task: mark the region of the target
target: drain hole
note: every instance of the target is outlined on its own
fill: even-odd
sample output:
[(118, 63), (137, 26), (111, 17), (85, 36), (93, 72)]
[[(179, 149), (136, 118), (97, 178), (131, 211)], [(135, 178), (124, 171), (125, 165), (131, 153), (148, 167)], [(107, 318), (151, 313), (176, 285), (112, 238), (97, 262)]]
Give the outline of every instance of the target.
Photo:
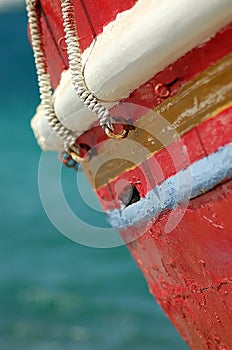
[(125, 208), (128, 207), (133, 204), (139, 201), (140, 201), (140, 194), (135, 185), (128, 184), (119, 195), (119, 199), (122, 204), (123, 204)]

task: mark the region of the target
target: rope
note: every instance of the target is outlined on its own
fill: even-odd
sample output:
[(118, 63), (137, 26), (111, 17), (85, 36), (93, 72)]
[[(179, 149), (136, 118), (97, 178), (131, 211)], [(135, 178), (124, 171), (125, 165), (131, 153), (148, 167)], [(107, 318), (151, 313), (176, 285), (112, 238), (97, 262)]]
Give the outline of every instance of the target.
[(36, 68), (37, 72), (39, 89), (40, 93), (41, 103), (44, 108), (45, 115), (50, 126), (56, 133), (64, 142), (64, 146), (65, 150), (69, 151), (70, 147), (74, 146), (76, 141), (76, 137), (74, 133), (65, 127), (58, 119), (55, 113), (54, 108), (52, 96), (52, 89), (46, 61), (44, 43), (43, 45), (42, 37), (41, 14), (38, 2), (38, 0), (26, 0), (27, 11), (32, 45), (33, 49)]
[[(52, 95), (52, 88), (46, 60), (45, 49), (42, 37), (41, 14), (41, 10), (39, 4), (39, 0), (26, 0), (26, 4), (32, 45), (37, 73), (41, 102), (49, 125), (64, 142), (64, 150), (77, 162), (84, 160), (80, 156), (80, 146), (76, 144), (76, 140), (77, 136), (60, 122), (55, 113)], [(74, 8), (72, 0), (61, 0), (62, 13), (63, 17), (63, 22), (69, 62), (73, 85), (77, 94), (87, 108), (98, 116), (100, 125), (104, 128), (106, 133), (110, 138), (119, 139), (126, 137), (129, 129), (125, 126), (121, 133), (114, 135), (113, 130), (112, 121), (109, 115), (109, 110), (103, 106), (88, 88), (87, 88), (82, 70), (82, 58), (81, 53), (74, 15)]]
[(72, 82), (77, 94), (87, 108), (98, 116), (100, 125), (105, 129), (109, 129), (113, 131), (113, 128), (111, 119), (109, 116), (109, 110), (104, 107), (93, 94), (89, 90), (86, 85), (84, 77), (82, 71), (82, 60), (77, 30), (74, 15), (74, 11), (73, 0), (61, 0), (63, 19), (64, 28), (67, 47), (67, 51), (69, 60), (69, 64), (72, 77)]

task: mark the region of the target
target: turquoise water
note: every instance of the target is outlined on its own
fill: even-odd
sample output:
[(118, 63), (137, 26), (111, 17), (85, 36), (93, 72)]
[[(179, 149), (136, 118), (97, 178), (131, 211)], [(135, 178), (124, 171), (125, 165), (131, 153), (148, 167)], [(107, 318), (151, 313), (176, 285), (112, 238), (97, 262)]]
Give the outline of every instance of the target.
[[(31, 51), (26, 36), (26, 17), (24, 12), (0, 13), (0, 73), (1, 89), (0, 93), (1, 141), (1, 206), (0, 217), (1, 241), (0, 264), (0, 350), (113, 350), (165, 350), (174, 349), (183, 350), (187, 348), (149, 293), (145, 281), (125, 247), (104, 250), (84, 247), (74, 243), (64, 237), (52, 226), (45, 213), (41, 204), (37, 182), (38, 165), (40, 157), (40, 151), (35, 142), (29, 126), (29, 121), (38, 101), (36, 81)], [(77, 194), (72, 191), (72, 181), (65, 184), (71, 203), (78, 203)], [(79, 205), (85, 220), (94, 220), (93, 213), (83, 206)], [(98, 223), (105, 220), (102, 216), (95, 219)]]

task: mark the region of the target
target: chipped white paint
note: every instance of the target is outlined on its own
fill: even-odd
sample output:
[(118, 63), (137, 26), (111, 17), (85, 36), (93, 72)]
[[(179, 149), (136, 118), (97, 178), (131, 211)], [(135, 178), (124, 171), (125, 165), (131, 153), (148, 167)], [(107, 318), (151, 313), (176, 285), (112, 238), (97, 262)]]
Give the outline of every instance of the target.
[(222, 87), (216, 91), (215, 91), (207, 96), (207, 98), (202, 101), (199, 102), (197, 97), (194, 98), (193, 105), (188, 108), (181, 113), (178, 118), (172, 125), (176, 128), (181, 124), (183, 120), (193, 116), (195, 114), (200, 110), (203, 112), (204, 110), (208, 110), (210, 106), (215, 105), (213, 104), (217, 105), (220, 101), (224, 101), (225, 97), (225, 95), (229, 93), (228, 92), (232, 91), (232, 81), (231, 83)]
[(47, 151), (49, 150), (54, 151), (63, 151), (64, 145), (63, 147), (63, 142), (52, 130), (48, 123), (42, 106), (40, 105), (37, 109), (35, 116), (32, 118), (31, 122), (31, 126), (33, 130), (38, 143), (42, 150)]
[[(176, 1), (170, 0), (139, 0), (133, 8), (118, 15), (115, 21), (111, 22), (98, 37), (92, 48), (86, 50), (83, 56), (85, 81), (89, 89), (100, 101), (113, 101), (104, 105), (108, 108), (123, 98), (127, 97), (134, 90), (197, 45), (208, 39), (220, 29), (231, 21), (232, 15), (232, 0), (212, 0), (208, 1), (196, 0), (180, 0)], [(60, 84), (56, 92), (54, 100), (56, 115), (63, 124), (80, 135), (92, 125), (98, 118), (85, 108), (73, 88), (69, 71), (62, 73)], [(39, 143), (44, 150), (57, 149), (57, 139), (54, 135), (50, 136), (50, 140), (47, 144), (44, 140), (49, 134), (49, 126), (44, 122), (39, 122), (39, 118), (43, 118), (41, 112), (36, 117), (36, 122), (32, 122), (34, 132), (39, 138)]]
[(190, 165), (185, 169), (172, 176), (165, 180), (147, 193), (146, 196), (139, 201), (125, 208), (112, 210), (107, 212), (110, 223), (115, 228), (124, 228), (145, 222), (154, 221), (160, 213), (164, 210), (177, 208), (180, 203), (184, 203), (187, 205), (188, 201), (208, 191), (227, 179), (232, 179), (232, 143), (220, 148), (214, 153)]
[(85, 68), (85, 76), (86, 82), (92, 92), (102, 101), (115, 101), (126, 97), (139, 86), (151, 78), (157, 73), (182, 56), (187, 52), (200, 43), (208, 39), (222, 27), (231, 22), (232, 14), (232, 0), (210, 0), (206, 1), (198, 0), (180, 0), (176, 1), (170, 0), (139, 0), (133, 8), (119, 15), (115, 21), (110, 23), (105, 29), (103, 33), (98, 39)]

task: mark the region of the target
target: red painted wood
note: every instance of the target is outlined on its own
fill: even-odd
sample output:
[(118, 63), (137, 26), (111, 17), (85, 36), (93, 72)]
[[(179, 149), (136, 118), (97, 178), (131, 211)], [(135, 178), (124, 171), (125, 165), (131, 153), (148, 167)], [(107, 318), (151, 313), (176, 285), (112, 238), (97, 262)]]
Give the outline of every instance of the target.
[[(231, 39), (232, 33), (232, 24), (220, 31), (217, 35), (207, 42), (199, 46), (191, 51), (176, 62), (168, 67), (142, 86), (134, 91), (125, 101), (145, 106), (151, 108), (161, 103), (163, 99), (157, 96), (154, 90), (157, 83), (170, 84), (170, 88), (171, 96), (175, 94), (179, 89), (182, 86), (196, 75), (206, 69), (209, 65), (214, 63), (232, 50), (232, 43)], [(130, 8), (136, 3), (136, 0), (129, 0), (125, 1), (119, 0), (112, 1), (108, 0), (101, 1), (91, 0), (86, 1), (76, 0), (74, 2), (76, 13), (76, 21), (80, 38), (80, 45), (82, 50), (86, 49), (91, 43), (95, 36), (102, 32), (104, 26), (115, 19), (117, 14)], [(59, 41), (64, 35), (62, 21), (60, 0), (41, 0), (41, 4), (48, 26), (50, 32), (49, 36), (45, 31), (45, 36), (50, 38), (54, 41), (53, 45), (50, 41), (46, 41), (48, 56), (48, 61), (53, 63), (55, 73), (52, 77), (53, 87), (58, 85), (54, 83), (59, 81), (63, 68), (63, 63), (62, 66), (53, 54), (50, 59), (49, 54), (50, 46), (57, 46), (57, 51), (56, 56), (61, 55), (66, 67), (68, 66), (67, 52), (59, 47)]]
[[(78, 27), (78, 31), (80, 38), (81, 49), (83, 50), (87, 48), (91, 43), (94, 37), (102, 32), (103, 27), (115, 19), (118, 13), (122, 12), (132, 7), (138, 0), (103, 0), (99, 1), (93, 0), (74, 0), (74, 5), (76, 16), (76, 22)], [(60, 0), (40, 0), (43, 11), (45, 14), (55, 41), (58, 43), (59, 39), (64, 36), (63, 23), (62, 19), (61, 4)], [(67, 57), (63, 51), (64, 58)]]
[(221, 113), (218, 118), (213, 118), (207, 122), (202, 124), (197, 127), (197, 129), (201, 138), (202, 144), (207, 154), (213, 153), (218, 148), (223, 145), (227, 143), (232, 142), (232, 108), (229, 108)]
[[(165, 226), (169, 216), (169, 212), (162, 216), (138, 239), (127, 246), (147, 280), (151, 292), (182, 336), (193, 350), (228, 350), (232, 349), (232, 273), (232, 223), (230, 214), (232, 206), (232, 181), (231, 181), (191, 201), (180, 223), (171, 233), (165, 233)], [(126, 228), (126, 231), (122, 231), (122, 237), (136, 232), (141, 235), (141, 227)]]
[[(57, 53), (56, 54), (61, 56), (67, 67), (69, 66), (66, 50), (62, 50), (59, 45), (59, 40), (65, 35), (63, 27), (62, 13), (61, 8), (61, 4), (60, 0), (52, 0), (54, 1), (46, 0), (40, 0), (40, 2), (42, 10), (43, 17), (47, 18), (46, 19), (47, 24), (47, 28), (45, 31), (45, 36), (48, 30), (50, 33), (50, 40), (54, 40), (53, 41), (53, 45), (55, 45), (57, 49)], [(51, 44), (51, 41), (50, 41), (46, 43), (48, 50), (48, 52)], [(55, 65), (57, 61), (53, 60), (53, 65)]]
[[(231, 142), (232, 140), (232, 107), (227, 109), (218, 115), (204, 122), (198, 127), (193, 129), (184, 135), (176, 142), (154, 154), (154, 156), (129, 171), (122, 173), (108, 185), (97, 190), (98, 196), (104, 210), (110, 210), (122, 207), (118, 198), (118, 189), (117, 185), (120, 180), (134, 184), (137, 188), (141, 197), (145, 197), (148, 192), (157, 185), (161, 183), (166, 179), (196, 161), (204, 157), (217, 151), (221, 147)], [(112, 202), (112, 194), (114, 198)]]
[[(74, 0), (74, 3), (76, 10), (80, 10), (80, 7), (85, 8), (86, 12), (87, 13), (96, 36), (102, 32), (104, 26), (116, 19), (117, 14), (129, 9), (134, 6), (137, 0), (117, 0), (111, 1), (113, 0)], [(77, 17), (77, 23), (80, 23), (80, 26), (78, 26), (78, 30), (82, 28), (86, 32), (86, 28), (80, 22), (80, 18), (79, 13), (80, 12), (76, 11)], [(89, 46), (92, 40), (90, 40), (86, 47)]]
[(65, 62), (60, 54), (58, 53), (56, 44), (51, 35), (51, 33), (48, 29), (46, 19), (45, 21), (44, 15), (41, 19), (42, 28), (44, 33), (45, 33), (43, 37), (43, 41), (45, 48), (46, 59), (48, 67), (48, 71), (51, 78), (51, 81), (53, 86), (57, 86), (59, 83), (60, 78), (57, 74), (57, 66), (62, 72), (66, 67)]
[[(74, 0), (74, 5), (78, 30), (78, 34), (80, 38), (80, 46), (82, 51), (88, 47), (96, 36), (102, 32), (104, 26), (113, 20), (114, 20), (117, 14), (126, 10), (133, 6), (137, 0), (117, 0), (113, 1), (107, 0), (98, 1), (94, 0), (87, 0), (83, 1), (79, 0)], [(66, 46), (64, 40), (59, 45), (60, 39), (64, 37), (63, 21), (62, 19), (61, 4), (60, 0), (40, 0), (43, 16), (47, 22), (47, 26), (44, 30), (45, 41), (49, 70), (52, 74), (51, 76), (52, 84), (54, 88), (58, 85), (62, 71), (69, 66), (68, 61), (67, 53), (64, 49)]]
[(155, 92), (155, 87), (160, 83), (169, 85), (170, 93), (170, 97), (176, 94), (180, 88), (192, 79), (198, 74), (203, 71), (223, 57), (232, 51), (232, 24), (231, 24), (220, 31), (210, 40), (192, 50), (158, 74), (153, 78), (137, 89), (127, 98), (123, 100), (123, 102), (136, 104), (142, 106), (144, 106), (151, 109), (160, 104), (164, 99), (159, 97)]
[[(232, 225), (229, 214), (232, 206), (232, 181), (206, 194), (191, 201), (180, 224), (170, 233), (165, 233), (165, 227), (169, 214), (164, 214), (136, 241), (128, 245), (129, 249), (146, 277), (151, 291), (173, 323), (190, 346), (192, 350), (227, 350), (232, 349), (232, 313), (231, 309), (232, 301), (231, 285), (232, 281)], [(193, 50), (131, 94), (125, 101), (152, 108), (162, 102), (162, 98), (155, 96), (155, 86), (159, 83), (168, 84), (174, 82), (170, 87), (171, 95), (175, 94), (179, 88), (199, 73), (231, 51), (231, 43), (232, 25), (230, 25), (205, 44), (201, 45)], [(41, 0), (44, 14), (43, 23), (47, 59), (54, 87), (57, 86), (61, 73), (68, 64), (66, 52), (59, 47), (59, 41), (64, 35), (61, 18), (60, 0)], [(95, 35), (102, 31), (103, 26), (115, 18), (116, 14), (115, 8), (122, 11), (133, 5), (134, 1), (124, 1), (120, 0), (110, 1), (91, 0), (85, 1), (88, 11), (88, 17), (79, 0), (75, 3), (82, 50), (88, 47)], [(184, 136), (182, 140), (187, 146), (191, 162), (201, 158), (206, 154), (212, 153), (222, 145), (231, 141), (231, 111), (218, 119), (208, 121)], [(137, 185), (143, 196), (149, 188), (157, 183), (162, 179), (148, 180), (143, 178), (145, 164), (122, 176), (128, 176), (129, 181)], [(186, 165), (181, 159), (176, 167), (165, 149), (156, 155), (157, 159), (163, 170), (164, 176), (170, 176)], [(84, 143), (94, 145), (105, 137), (101, 129), (97, 127), (97, 134), (92, 131), (80, 139)], [(107, 186), (98, 191), (99, 196), (105, 196), (108, 201), (112, 200), (115, 195), (111, 187)], [(123, 236), (136, 232), (141, 233), (141, 227), (134, 227), (121, 232)], [(156, 171), (155, 157), (149, 160), (146, 164), (152, 172)], [(229, 123), (225, 123), (226, 118), (230, 115)]]

